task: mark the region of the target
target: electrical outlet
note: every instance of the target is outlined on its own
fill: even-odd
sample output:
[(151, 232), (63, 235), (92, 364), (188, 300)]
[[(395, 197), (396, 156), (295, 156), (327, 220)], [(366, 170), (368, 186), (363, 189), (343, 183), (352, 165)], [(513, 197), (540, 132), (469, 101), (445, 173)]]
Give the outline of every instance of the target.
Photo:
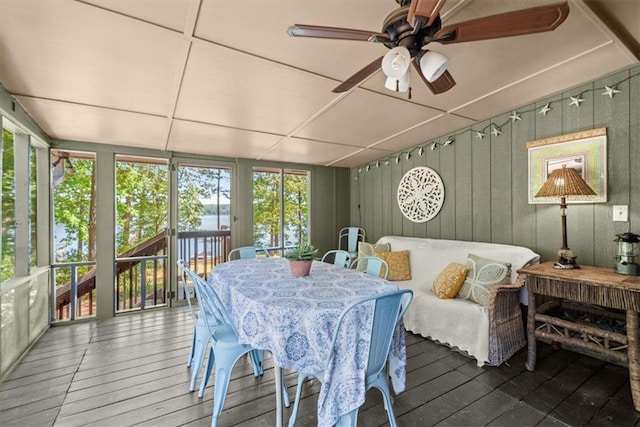
[(627, 222), (628, 220), (628, 205), (614, 205), (613, 208), (613, 221)]

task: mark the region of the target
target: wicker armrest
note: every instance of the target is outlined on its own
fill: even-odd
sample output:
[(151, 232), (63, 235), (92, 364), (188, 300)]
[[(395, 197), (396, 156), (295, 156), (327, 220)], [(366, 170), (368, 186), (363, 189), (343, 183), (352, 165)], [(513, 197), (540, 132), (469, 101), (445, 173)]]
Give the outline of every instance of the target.
[(499, 365), (511, 357), (517, 351), (525, 345), (525, 333), (522, 321), (522, 314), (519, 302), (519, 293), (524, 284), (525, 276), (519, 275), (517, 279), (513, 284), (501, 285), (493, 288), (490, 297), (490, 303), (488, 307), (489, 323), (489, 363), (495, 366)]

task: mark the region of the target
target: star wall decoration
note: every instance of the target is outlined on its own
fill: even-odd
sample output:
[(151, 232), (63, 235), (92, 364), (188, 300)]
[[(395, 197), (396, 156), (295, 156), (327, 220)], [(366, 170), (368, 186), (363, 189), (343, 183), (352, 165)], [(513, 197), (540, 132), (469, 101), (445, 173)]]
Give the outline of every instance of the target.
[(544, 117), (550, 110), (551, 112), (550, 103), (547, 103), (546, 105), (542, 107), (542, 108), (539, 112), (540, 115), (541, 113)]
[(580, 104), (586, 100), (584, 99), (579, 96), (575, 97), (572, 96), (570, 97), (571, 101), (569, 104), (571, 107), (571, 105), (575, 105), (576, 107), (580, 107)]
[(474, 130), (471, 126), (449, 135), (442, 143), (440, 140), (425, 141), (419, 146), (410, 149), (370, 163), (357, 170), (359, 176), (363, 172), (368, 172), (374, 167), (389, 166), (394, 163), (399, 164), (405, 160), (410, 161), (417, 151), (417, 156), (423, 156), (428, 148), (433, 152), (438, 148), (445, 147), (455, 142), (455, 137), (464, 134), (470, 134), (471, 138), (476, 138), (480, 140), (484, 140), (485, 136), (491, 135), (496, 138), (503, 133), (502, 128), (510, 122), (522, 121), (522, 116), (538, 112), (541, 116), (546, 116), (548, 112), (554, 110), (551, 105), (560, 104), (570, 99), (569, 106), (573, 105), (579, 108), (583, 102), (588, 101), (594, 102), (594, 98), (589, 100), (581, 97), (585, 94), (590, 94), (595, 95), (596, 91), (602, 91), (601, 96), (607, 96), (611, 99), (617, 94), (625, 91), (617, 88), (630, 78), (639, 75), (635, 74), (619, 81), (611, 83), (611, 86), (603, 85), (605, 87), (595, 87), (581, 92), (574, 96), (564, 95), (560, 99), (547, 102), (542, 106), (521, 107), (522, 111), (513, 110), (503, 123), (492, 123), (491, 121), (479, 130)]
[(613, 98), (614, 94), (622, 92), (621, 91), (616, 89), (616, 86), (613, 87), (605, 86), (605, 92), (601, 94), (604, 96), (608, 96), (611, 98)]

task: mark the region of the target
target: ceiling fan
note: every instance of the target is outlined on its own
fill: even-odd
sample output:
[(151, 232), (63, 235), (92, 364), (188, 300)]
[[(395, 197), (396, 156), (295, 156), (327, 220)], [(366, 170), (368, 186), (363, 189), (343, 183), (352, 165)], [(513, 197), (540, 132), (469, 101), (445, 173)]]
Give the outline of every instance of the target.
[(381, 32), (344, 28), (298, 24), (289, 27), (288, 32), (290, 36), (362, 41), (384, 44), (390, 51), (385, 55), (378, 58), (358, 71), (331, 91), (335, 93), (346, 92), (359, 84), (381, 68), (387, 77), (386, 87), (398, 91), (406, 91), (409, 87), (409, 68), (412, 64), (426, 85), (435, 95), (446, 92), (457, 83), (447, 69), (448, 61), (442, 53), (424, 49), (431, 41), (443, 44), (467, 42), (522, 35), (554, 30), (566, 19), (570, 10), (567, 2), (541, 6), (488, 16), (444, 26), (442, 25), (439, 13), (447, 0), (395, 0), (400, 6), (389, 14), (383, 23)]

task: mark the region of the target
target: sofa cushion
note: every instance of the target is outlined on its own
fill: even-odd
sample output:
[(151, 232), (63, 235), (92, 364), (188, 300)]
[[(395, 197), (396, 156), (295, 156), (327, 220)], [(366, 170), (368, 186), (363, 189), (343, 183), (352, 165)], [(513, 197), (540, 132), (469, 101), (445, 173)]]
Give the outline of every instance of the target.
[(491, 288), (498, 285), (509, 284), (511, 276), (511, 264), (485, 258), (469, 253), (466, 262), (466, 266), (468, 269), (467, 277), (458, 293), (459, 297), (475, 302), (484, 306), (489, 306)]
[[(359, 242), (358, 247), (358, 258), (361, 258), (369, 256), (377, 256), (378, 253), (383, 252), (387, 252), (391, 251), (391, 247), (390, 243), (383, 243), (373, 244), (365, 242)], [(365, 260), (357, 265), (357, 271), (362, 272), (366, 271), (367, 263)]]
[(404, 281), (412, 279), (409, 261), (409, 250), (402, 250), (404, 251), (390, 252), (381, 252), (376, 254), (376, 256), (386, 261), (389, 267), (389, 272), (387, 280), (394, 281)]
[(450, 263), (434, 280), (432, 290), (440, 299), (447, 299), (454, 298), (462, 286), (469, 270), (463, 265), (456, 263)]

